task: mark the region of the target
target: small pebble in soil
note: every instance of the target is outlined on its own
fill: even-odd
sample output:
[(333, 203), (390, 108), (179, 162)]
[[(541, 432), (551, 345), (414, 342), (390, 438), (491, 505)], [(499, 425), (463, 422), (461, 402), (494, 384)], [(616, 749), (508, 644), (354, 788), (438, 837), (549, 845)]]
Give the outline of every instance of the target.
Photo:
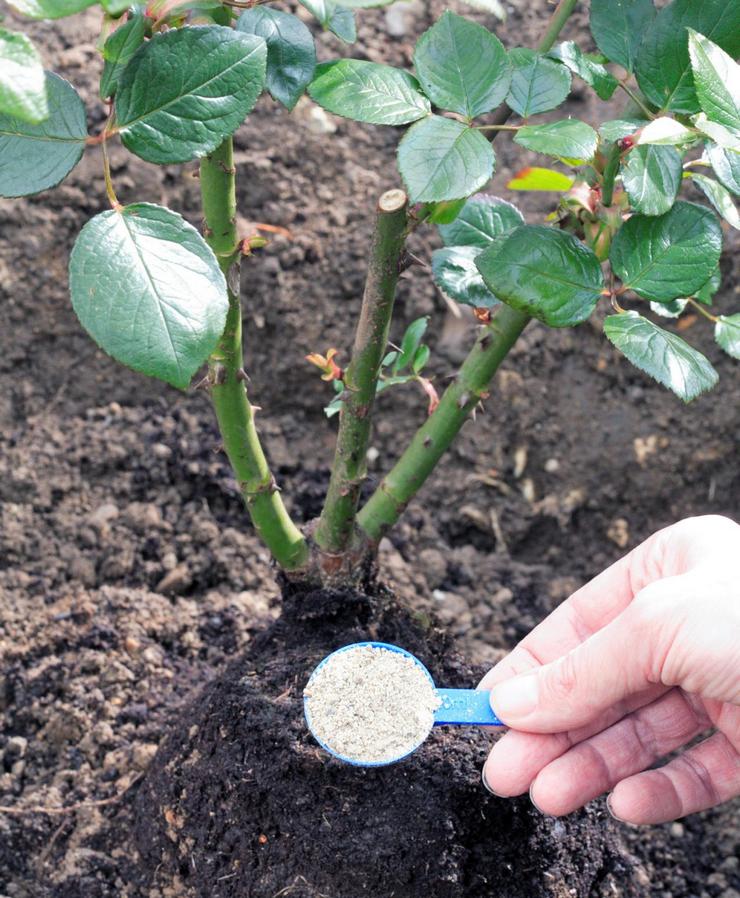
[(346, 759), (362, 764), (389, 763), (411, 751), (424, 741), (433, 726), (434, 712), (440, 701), (432, 684), (421, 668), (405, 655), (381, 647), (364, 645), (355, 647), (333, 654), (313, 675), (304, 693), (314, 735), (334, 752)]

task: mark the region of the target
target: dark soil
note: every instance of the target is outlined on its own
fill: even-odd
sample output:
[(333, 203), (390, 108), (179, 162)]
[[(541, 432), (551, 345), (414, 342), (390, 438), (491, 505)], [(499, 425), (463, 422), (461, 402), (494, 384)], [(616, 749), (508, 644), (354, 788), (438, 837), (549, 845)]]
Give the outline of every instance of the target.
[[(207, 682), (224, 703), (216, 718), (246, 739), (230, 710), (241, 694), (233, 673), (271, 652), (260, 632), (278, 614), (278, 592), (268, 558), (246, 521), (204, 394), (183, 395), (120, 368), (94, 348), (72, 315), (66, 288), (67, 255), (83, 222), (106, 207), (99, 152), (93, 148), (59, 190), (0, 207), (0, 806), (20, 808), (85, 805), (69, 814), (0, 813), (0, 895), (10, 898), (175, 898), (188, 892), (184, 876), (148, 887), (133, 839), (133, 801), (164, 734), (203, 740), (182, 730), (204, 706), (187, 704)], [(738, 369), (715, 345), (701, 321), (689, 318), (685, 335), (715, 363), (722, 379), (717, 390), (687, 407), (617, 357), (604, 340), (598, 322), (560, 333), (532, 324), (500, 372), (487, 403), (381, 549), (381, 575), (416, 613), (436, 613), (477, 676), (580, 584), (659, 527), (686, 515), (711, 512), (736, 515), (740, 504)], [(374, 200), (397, 180), (393, 160), (398, 131), (314, 117), (308, 103), (289, 116), (264, 99), (237, 135), (242, 229), (261, 221), (290, 228), (293, 238), (278, 237), (244, 271), (245, 323), (253, 400), (262, 407), (260, 429), (285, 498), (300, 521), (316, 515), (327, 478), (334, 428), (322, 415), (327, 389), (302, 359), (308, 351), (350, 347)], [(460, 827), (448, 839), (461, 853), (438, 861), (471, 888), (490, 862), (472, 850), (515, 853), (534, 863), (545, 838), (562, 849), (530, 894), (547, 894), (547, 874), (577, 877), (562, 890), (581, 889), (617, 855), (612, 843), (572, 842), (587, 823), (536, 822), (523, 806), (489, 799), (478, 784), (484, 745), (436, 734), (420, 756), (393, 771), (362, 775), (341, 793), (373, 819), (374, 779), (413, 777), (419, 791), (391, 790), (401, 815), (418, 808), (417, 833), (439, 841), (443, 820)], [(623, 894), (632, 886), (655, 898), (739, 898), (737, 803), (669, 826), (621, 830), (639, 864), (615, 884), (593, 882), (593, 898)], [(298, 816), (294, 798), (318, 784), (299, 781), (297, 761), (338, 783), (351, 775), (311, 754), (304, 733), (285, 727), (291, 778), (263, 793), (265, 830), (256, 816), (233, 819), (233, 844), (258, 870), (276, 862), (288, 814), (308, 825), (312, 808)], [(29, 27), (48, 64), (71, 80), (86, 98), (93, 130), (99, 130), (105, 112), (95, 98), (99, 64), (94, 45), (98, 15), (92, 10), (71, 19)], [(453, 318), (422, 268), (402, 278), (394, 337), (415, 317), (428, 313), (437, 383), (454, 371), (472, 338), (473, 322)], [(112, 159), (120, 199), (164, 202), (199, 223), (195, 165), (156, 169), (115, 148)], [(373, 441), (372, 478), (380, 477), (424, 417), (425, 400), (410, 387), (384, 393)], [(321, 628), (307, 629), (305, 645), (281, 623), (274, 638), (291, 646), (281, 669), (264, 664), (263, 694), (274, 698), (293, 688), (277, 707), (297, 725), (297, 677), (339, 639), (339, 628), (321, 644)], [(416, 35), (442, 10), (442, 2), (410, 4), (406, 33), (389, 37), (384, 11), (362, 13), (357, 56), (407, 65)], [(493, 191), (520, 202), (531, 221), (542, 221), (550, 196), (514, 197), (504, 186), (514, 167), (533, 161), (502, 136)], [(341, 895), (351, 876), (337, 844), (319, 829), (301, 850), (334, 846), (308, 894)], [(546, 3), (515, 3), (506, 26), (495, 26), (508, 45), (534, 43)], [(718, 308), (737, 311), (737, 269), (727, 252)], [(603, 106), (577, 91), (566, 109), (595, 123), (604, 116)], [(465, 667), (432, 651), (420, 652), (434, 666), (471, 683)], [(293, 869), (272, 893), (300, 896), (307, 873)], [(348, 52), (329, 36), (319, 37), (322, 59)], [(376, 842), (352, 859), (358, 872), (380, 849)], [(427, 259), (435, 238), (417, 234), (415, 253)], [(583, 17), (579, 16), (566, 36), (588, 42)], [(393, 865), (414, 877), (413, 858), (398, 852)], [(338, 813), (328, 823), (341, 835), (350, 824)], [(449, 771), (448, 807), (442, 808), (442, 773)], [(420, 878), (432, 897), (447, 887)], [(358, 837), (373, 830), (352, 817)], [(480, 814), (480, 834), (470, 834), (475, 812)]]
[(362, 770), (327, 758), (304, 729), (302, 718), (302, 686), (327, 649), (370, 637), (406, 646), (426, 662), (437, 683), (470, 684), (477, 674), (455, 654), (449, 633), (422, 624), (386, 594), (373, 599), (350, 593), (313, 593), (287, 597), (280, 620), (253, 641), (245, 657), (235, 660), (186, 712), (187, 724), (165, 741), (137, 797), (137, 846), (157, 882), (171, 881), (176, 874), (202, 898), (271, 898), (285, 888), (295, 898), (377, 896), (455, 898), (618, 895), (638, 895), (640, 886), (615, 828), (609, 828), (603, 807), (576, 814), (561, 822), (538, 815), (527, 800), (514, 802), (481, 795), (480, 771), (489, 740), (478, 731), (436, 732), (412, 758), (390, 767)]

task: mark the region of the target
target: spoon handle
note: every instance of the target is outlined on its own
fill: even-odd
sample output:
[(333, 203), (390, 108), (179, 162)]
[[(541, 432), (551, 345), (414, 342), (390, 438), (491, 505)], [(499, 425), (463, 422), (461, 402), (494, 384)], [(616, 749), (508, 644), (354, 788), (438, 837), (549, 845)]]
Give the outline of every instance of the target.
[(490, 706), (490, 691), (467, 689), (452, 689), (438, 688), (436, 691), (443, 704), (435, 711), (434, 720), (434, 726), (448, 724), (467, 725), (504, 726)]

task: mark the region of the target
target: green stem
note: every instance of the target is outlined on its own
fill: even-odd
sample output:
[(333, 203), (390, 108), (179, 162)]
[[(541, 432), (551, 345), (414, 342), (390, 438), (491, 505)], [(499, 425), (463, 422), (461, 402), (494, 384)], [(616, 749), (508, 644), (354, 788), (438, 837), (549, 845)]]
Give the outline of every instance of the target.
[(225, 329), (217, 347), (209, 359), (209, 378), (212, 399), (225, 449), (255, 527), (277, 562), (286, 570), (294, 570), (304, 566), (308, 556), (306, 541), (287, 513), (268, 465), (254, 424), (254, 410), (247, 397), (246, 376), (243, 371), (242, 316), (239, 292), (239, 269), (241, 256), (236, 229), (235, 173), (232, 141), (230, 137), (211, 154), (200, 161), (200, 179), (202, 203), (205, 222), (205, 238), (217, 257), (228, 284), (229, 308)]
[(537, 47), (538, 52), (545, 53), (551, 49), (574, 9), (578, 0), (560, 0), (549, 21), (548, 26), (544, 34)]
[[(368, 539), (376, 543), (388, 529), (395, 524), (408, 503), (419, 490), (454, 439), (475, 406), (486, 392), (489, 383), (504, 358), (529, 321), (526, 315), (507, 306), (502, 306), (491, 323), (478, 338), (455, 379), (445, 392), (436, 410), (418, 430), (409, 446), (357, 516), (357, 523)], [(575, 7), (578, 0), (560, 0), (549, 21), (545, 33), (537, 47), (538, 52), (545, 53), (551, 49)], [(512, 112), (505, 103), (492, 114), (491, 141), (502, 130)]]
[(422, 486), (454, 439), (477, 404), (486, 394), (490, 382), (502, 361), (530, 319), (523, 313), (503, 305), (494, 317), (490, 325), (483, 330), (454, 380), (444, 393), (436, 410), (418, 430), (409, 446), (360, 512), (357, 519), (358, 525), (371, 542), (377, 542), (398, 519), (410, 501)]
[(367, 475), (366, 456), (371, 431), (372, 413), (381, 363), (385, 353), (406, 234), (408, 201), (406, 194), (400, 190), (390, 190), (383, 194), (379, 201), (360, 318), (357, 327), (351, 361), (345, 373), (344, 382), (348, 394), (341, 409), (336, 448), (329, 487), (315, 536), (316, 544), (327, 553), (338, 554), (345, 550), (351, 541), (362, 484)]
[(642, 100), (636, 92), (634, 91), (623, 82), (619, 80), (619, 86), (637, 106), (646, 117), (651, 120), (656, 117)]
[(615, 142), (609, 153), (606, 166), (604, 170), (602, 184), (602, 206), (607, 207), (612, 205), (615, 180), (618, 172), (621, 158), (621, 151), (617, 142)]

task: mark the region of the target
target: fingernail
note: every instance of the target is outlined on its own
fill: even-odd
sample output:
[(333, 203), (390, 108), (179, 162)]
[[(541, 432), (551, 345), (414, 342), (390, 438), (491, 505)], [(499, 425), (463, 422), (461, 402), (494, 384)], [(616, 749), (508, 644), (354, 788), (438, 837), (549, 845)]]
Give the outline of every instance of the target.
[(609, 813), (612, 818), (619, 823), (632, 828), (639, 829), (640, 825), (629, 821), (622, 818), (615, 813), (612, 806), (612, 794), (610, 793), (606, 798), (606, 806)]
[(533, 792), (534, 782), (530, 787), (529, 791), (529, 795), (530, 801), (534, 807), (540, 814), (548, 816), (544, 810), (538, 805), (533, 796)]
[(482, 771), (482, 777), (481, 775), (482, 784), (487, 791), (492, 795), (498, 798), (503, 798), (508, 797), (496, 792), (491, 788), (486, 779), (485, 774), (485, 767)]
[(609, 813), (613, 819), (621, 823), (629, 823), (627, 821), (617, 815), (614, 811), (612, 805), (612, 795), (611, 793), (606, 796), (606, 806)]
[(504, 682), (493, 688), (491, 696), (491, 704), (498, 716), (506, 723), (509, 718), (516, 719), (526, 716), (536, 709), (538, 701), (538, 679), (536, 674), (528, 674)]

